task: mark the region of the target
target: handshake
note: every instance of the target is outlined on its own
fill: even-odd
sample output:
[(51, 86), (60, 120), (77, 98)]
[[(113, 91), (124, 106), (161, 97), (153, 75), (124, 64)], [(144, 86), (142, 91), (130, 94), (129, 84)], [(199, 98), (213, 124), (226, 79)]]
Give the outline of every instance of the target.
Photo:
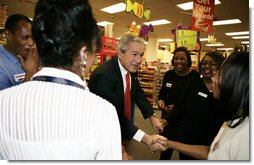
[[(167, 148), (166, 147), (162, 145), (162, 143), (165, 144), (167, 140), (165, 137), (157, 134), (153, 135), (145, 134), (143, 138), (142, 137), (142, 142), (149, 148), (151, 152), (161, 152), (167, 150)], [(157, 117), (153, 116), (152, 115), (149, 119), (153, 127), (157, 133), (162, 133), (165, 126), (168, 124), (166, 120), (164, 119), (158, 119)]]
[(152, 153), (159, 152), (161, 152), (167, 150), (166, 146), (163, 145), (166, 144), (167, 140), (168, 139), (163, 136), (157, 134), (153, 135), (151, 135), (145, 134), (143, 138), (142, 137), (142, 142), (147, 146)]

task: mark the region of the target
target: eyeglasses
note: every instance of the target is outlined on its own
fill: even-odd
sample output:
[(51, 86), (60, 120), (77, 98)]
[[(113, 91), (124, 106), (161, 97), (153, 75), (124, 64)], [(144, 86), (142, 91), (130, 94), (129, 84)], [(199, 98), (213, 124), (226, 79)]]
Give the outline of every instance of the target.
[(202, 64), (202, 66), (209, 66), (214, 67), (218, 65), (214, 62), (203, 61)]

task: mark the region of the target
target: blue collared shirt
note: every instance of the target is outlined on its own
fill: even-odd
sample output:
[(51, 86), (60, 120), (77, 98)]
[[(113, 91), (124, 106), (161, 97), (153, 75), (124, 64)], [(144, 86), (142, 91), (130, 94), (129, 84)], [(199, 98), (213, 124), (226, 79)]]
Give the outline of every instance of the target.
[(3, 45), (0, 45), (0, 90), (16, 85), (17, 85), (23, 82), (25, 77), (25, 73), (18, 58), (14, 55), (12, 54), (3, 47)]

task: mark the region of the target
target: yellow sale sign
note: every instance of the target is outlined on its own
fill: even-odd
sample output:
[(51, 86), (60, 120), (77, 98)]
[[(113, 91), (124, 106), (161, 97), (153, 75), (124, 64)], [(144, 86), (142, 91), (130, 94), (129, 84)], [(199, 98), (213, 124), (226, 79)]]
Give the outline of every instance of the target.
[(179, 47), (183, 46), (187, 48), (189, 50), (194, 50), (199, 51), (200, 49), (200, 44), (198, 42), (198, 31), (188, 30), (176, 30), (176, 39), (177, 47)]

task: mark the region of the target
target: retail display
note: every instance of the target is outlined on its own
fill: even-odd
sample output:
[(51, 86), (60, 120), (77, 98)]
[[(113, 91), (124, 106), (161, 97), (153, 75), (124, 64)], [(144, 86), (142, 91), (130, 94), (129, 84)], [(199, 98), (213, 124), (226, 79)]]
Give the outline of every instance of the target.
[(155, 110), (158, 110), (157, 102), (158, 98), (159, 91), (161, 87), (164, 75), (167, 70), (172, 69), (169, 63), (162, 63), (159, 61), (155, 61), (157, 62), (150, 62), (143, 65), (142, 64), (140, 68), (138, 71), (138, 77), (140, 81), (141, 88), (143, 89), (145, 94)]
[(154, 90), (154, 78), (155, 68), (156, 70), (155, 66), (150, 66), (152, 65), (143, 64), (145, 65), (141, 65), (140, 69), (138, 71), (138, 76), (140, 83), (141, 88), (143, 89), (146, 96), (148, 100), (152, 103), (154, 102), (154, 96), (153, 98)]
[(7, 12), (8, 6), (4, 4), (0, 3), (0, 44), (4, 44), (6, 43), (6, 39), (3, 32), (4, 31), (4, 27), (7, 17)]
[(0, 27), (4, 27), (7, 17), (7, 12), (8, 6), (4, 4), (1, 4), (0, 2)]

